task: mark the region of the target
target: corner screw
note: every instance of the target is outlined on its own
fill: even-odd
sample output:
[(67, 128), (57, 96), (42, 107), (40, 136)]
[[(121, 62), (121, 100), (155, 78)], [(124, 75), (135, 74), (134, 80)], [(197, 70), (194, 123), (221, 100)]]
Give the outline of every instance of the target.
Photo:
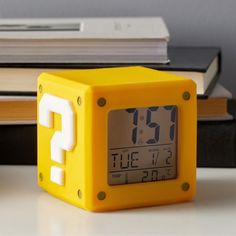
[(81, 98), (80, 95), (77, 99), (77, 103), (80, 107), (82, 100), (81, 102)]
[(43, 179), (43, 175), (40, 171), (39, 175), (39, 179), (42, 183)]
[(190, 188), (190, 184), (186, 182), (181, 185), (183, 186), (181, 186), (183, 191), (188, 191)]
[(106, 105), (106, 99), (102, 97), (98, 99), (97, 102), (98, 106), (103, 107)]
[(82, 191), (79, 189), (77, 193), (78, 196), (81, 200), (82, 196)]
[(97, 198), (100, 200), (104, 200), (106, 197), (106, 193), (102, 191), (97, 194)]
[(39, 92), (42, 93), (43, 89), (42, 85), (40, 83), (39, 88)]
[(185, 91), (182, 96), (185, 101), (186, 99), (186, 101), (190, 99), (191, 96), (189, 92), (187, 91)]

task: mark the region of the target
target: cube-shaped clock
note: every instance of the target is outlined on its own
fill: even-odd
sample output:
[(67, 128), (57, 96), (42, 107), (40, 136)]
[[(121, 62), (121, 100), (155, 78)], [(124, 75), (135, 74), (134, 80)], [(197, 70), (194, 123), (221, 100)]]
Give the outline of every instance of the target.
[(40, 186), (53, 195), (82, 208), (93, 211), (102, 211), (180, 202), (190, 200), (194, 197), (196, 185), (196, 86), (192, 80), (166, 73), (142, 67), (124, 67), (119, 68), (80, 70), (46, 73), (42, 74), (38, 81), (38, 181)]

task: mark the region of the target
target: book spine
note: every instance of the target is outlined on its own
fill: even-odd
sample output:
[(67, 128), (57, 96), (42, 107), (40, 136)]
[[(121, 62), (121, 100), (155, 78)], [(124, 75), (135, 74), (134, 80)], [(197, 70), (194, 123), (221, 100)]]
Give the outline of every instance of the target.
[(236, 167), (236, 120), (231, 120), (229, 121), (206, 121), (198, 122), (198, 127), (197, 142), (198, 140), (197, 149), (197, 167)]
[(37, 125), (0, 125), (0, 148), (1, 152), (0, 159), (0, 164), (15, 165), (35, 165), (37, 162)]

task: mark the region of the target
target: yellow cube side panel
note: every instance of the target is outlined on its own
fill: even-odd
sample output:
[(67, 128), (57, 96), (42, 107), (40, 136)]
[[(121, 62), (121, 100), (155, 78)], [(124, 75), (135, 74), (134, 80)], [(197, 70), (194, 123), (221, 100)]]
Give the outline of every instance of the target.
[[(127, 87), (123, 86), (111, 88), (95, 88), (93, 91), (93, 132), (93, 151), (92, 156), (93, 160), (92, 164), (91, 175), (93, 175), (93, 198), (90, 204), (89, 209), (96, 211), (112, 210), (126, 208), (154, 205), (178, 202), (191, 200), (195, 194), (196, 182), (196, 90), (196, 86), (192, 81), (188, 80), (181, 82), (173, 80), (171, 83), (165, 82), (159, 82), (155, 84), (149, 85)], [(177, 162), (177, 179), (162, 181), (112, 186), (108, 185), (108, 158), (107, 150), (108, 142), (107, 138), (108, 132), (107, 128), (108, 118), (108, 111), (115, 109), (121, 109), (137, 107), (158, 106), (164, 106), (166, 105), (177, 105), (178, 109), (178, 139)], [(96, 102), (99, 97), (104, 97), (107, 101), (106, 106), (102, 107), (98, 107)], [(191, 95), (190, 100), (186, 101), (182, 98), (184, 91), (188, 91)], [(97, 198), (98, 192), (106, 192), (106, 198), (102, 201)], [(191, 186), (188, 191), (183, 191), (182, 184), (187, 183)]]
[[(38, 116), (39, 114), (39, 104), (44, 94), (50, 94), (67, 100), (71, 102), (75, 113), (75, 145), (73, 151), (64, 151), (64, 163), (61, 164), (52, 160), (50, 155), (51, 145), (50, 143), (55, 132), (61, 130), (61, 116), (53, 112), (53, 128), (47, 128), (38, 123), (38, 182), (41, 187), (53, 195), (62, 199), (70, 202), (82, 208), (86, 208), (86, 191), (91, 186), (84, 181), (89, 181), (90, 176), (86, 176), (86, 166), (90, 162), (83, 157), (85, 156), (89, 156), (91, 140), (90, 125), (84, 125), (87, 121), (89, 124), (89, 117), (91, 117), (91, 112), (87, 103), (90, 103), (90, 90), (80, 86), (78, 87), (68, 87), (66, 82), (64, 83), (60, 80), (56, 77), (52, 79), (52, 76), (48, 76), (47, 74), (43, 74), (38, 81), (38, 87), (40, 87), (38, 94)], [(52, 165), (58, 167), (64, 170), (65, 176), (65, 185), (61, 186), (55, 183), (50, 180), (51, 169)]]

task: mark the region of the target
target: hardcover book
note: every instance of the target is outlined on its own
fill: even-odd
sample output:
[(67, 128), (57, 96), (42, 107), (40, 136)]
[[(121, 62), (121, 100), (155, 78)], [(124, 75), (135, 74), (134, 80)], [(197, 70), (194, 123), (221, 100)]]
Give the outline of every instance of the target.
[(146, 63), (144, 62), (168, 63), (167, 46), (169, 39), (169, 32), (162, 18), (158, 17), (108, 17), (104, 18), (81, 18), (35, 19), (0, 19), (0, 63), (29, 63), (33, 62), (38, 63), (62, 63), (66, 62), (71, 63), (120, 62), (124, 63), (133, 62)]
[(1, 149), (0, 164), (13, 165), (37, 165), (37, 127), (34, 123), (34, 125), (0, 125), (0, 147)]
[(18, 94), (27, 95), (36, 95), (36, 82), (39, 74), (43, 72), (54, 71), (69, 69), (78, 69), (101, 68), (108, 67), (127, 66), (140, 65), (151, 68), (177, 74), (183, 76), (193, 79), (197, 85), (197, 93), (199, 98), (206, 98), (211, 92), (219, 76), (221, 68), (221, 59), (220, 49), (208, 47), (209, 48), (189, 47), (169, 47), (170, 63), (166, 64), (150, 63), (76, 63), (70, 63), (65, 59), (65, 63), (59, 63), (55, 62), (45, 63), (46, 62), (39, 63), (32, 60), (30, 63), (18, 62), (0, 62), (0, 90), (2, 94), (20, 95)]
[(37, 108), (36, 97), (34, 96), (0, 96), (0, 125), (10, 124), (14, 125), (19, 124), (36, 124), (37, 114)]
[(231, 120), (229, 121), (206, 121), (198, 122), (198, 132), (197, 141), (198, 139), (197, 148), (197, 167), (236, 167), (236, 120)]
[(230, 91), (223, 87), (221, 84), (217, 83), (209, 97), (205, 99), (199, 99), (197, 100), (197, 104), (198, 120), (204, 121), (205, 119), (206, 121), (213, 120), (211, 121), (218, 120), (229, 120), (233, 119), (232, 113), (231, 115), (230, 113), (229, 104), (232, 99), (232, 95)]

